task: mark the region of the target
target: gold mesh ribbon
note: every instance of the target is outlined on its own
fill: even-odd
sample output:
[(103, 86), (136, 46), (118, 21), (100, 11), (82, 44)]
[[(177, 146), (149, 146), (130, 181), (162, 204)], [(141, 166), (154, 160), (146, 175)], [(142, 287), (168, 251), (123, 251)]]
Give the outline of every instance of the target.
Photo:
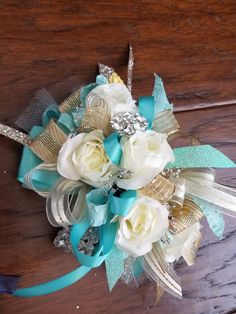
[(62, 112), (67, 112), (72, 109), (77, 107), (80, 106), (81, 103), (80, 98), (80, 90), (78, 89), (59, 105), (59, 110)]
[(112, 130), (110, 122), (110, 118), (106, 111), (98, 107), (94, 107), (96, 108), (87, 108), (84, 115), (81, 125), (79, 129), (79, 132), (86, 132), (86, 133), (90, 132), (94, 130), (100, 130), (103, 132), (104, 136), (107, 136), (112, 133)]
[(32, 151), (40, 158), (45, 161), (52, 162), (56, 162), (57, 160), (58, 154), (60, 150), (62, 145), (63, 145), (67, 138), (67, 135), (59, 128), (55, 122), (51, 119), (48, 125), (44, 131), (34, 140), (32, 142), (29, 146)]
[(202, 210), (191, 200), (187, 198), (186, 198), (182, 207), (181, 208), (177, 206), (172, 206), (170, 209), (170, 216), (169, 229), (170, 233), (175, 234), (179, 233), (183, 231), (187, 228), (191, 226), (193, 224), (199, 221), (203, 216)]
[(149, 197), (157, 200), (161, 202), (161, 203), (165, 203), (169, 201), (172, 197), (173, 193), (175, 189), (175, 184), (169, 180), (160, 175), (158, 175), (152, 180), (153, 181), (139, 191), (141, 195), (142, 194)]

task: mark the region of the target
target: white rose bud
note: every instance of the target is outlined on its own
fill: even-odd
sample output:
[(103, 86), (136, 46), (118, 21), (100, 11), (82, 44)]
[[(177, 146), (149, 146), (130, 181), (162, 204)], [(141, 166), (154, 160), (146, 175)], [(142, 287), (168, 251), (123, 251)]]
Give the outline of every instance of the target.
[(165, 167), (167, 163), (174, 161), (174, 156), (171, 148), (168, 143), (166, 139), (167, 135), (148, 130), (144, 132), (138, 131), (134, 135), (127, 139), (123, 138), (121, 142), (123, 153), (121, 161), (121, 166), (133, 172), (133, 176), (129, 179), (120, 179), (118, 182), (118, 186), (124, 189), (139, 189), (145, 186), (151, 182)]
[(108, 158), (106, 154), (105, 150), (103, 146), (103, 140), (104, 138), (101, 132), (97, 131), (94, 131), (89, 133), (80, 133), (74, 137), (70, 138), (65, 142), (60, 151), (58, 156), (57, 167), (58, 172), (64, 177), (68, 179), (75, 180), (80, 180), (85, 182), (95, 187), (100, 187), (105, 180), (105, 183), (108, 179), (111, 171), (111, 163)]
[(146, 197), (141, 197), (136, 200), (132, 206), (127, 216), (119, 218), (119, 227), (116, 238), (116, 246), (130, 255), (135, 257), (144, 255), (149, 252), (152, 248), (152, 244), (160, 239), (165, 233), (168, 228), (169, 223), (168, 220), (168, 211), (165, 206), (156, 200)]
[(95, 88), (87, 95), (86, 100), (86, 107), (89, 103), (89, 100), (92, 94), (97, 96), (104, 100), (107, 106), (108, 112), (108, 113), (111, 117), (116, 114), (122, 112), (128, 111), (131, 112), (135, 112), (136, 110), (135, 102), (134, 102), (130, 93), (126, 86), (124, 84), (116, 83), (113, 83), (109, 84), (104, 84), (100, 85)]
[(193, 243), (201, 236), (200, 230), (201, 226), (199, 222), (197, 222), (189, 227), (183, 231), (175, 235), (173, 235), (173, 239), (170, 244), (169, 244), (164, 248), (164, 252), (165, 258), (167, 262), (171, 263), (178, 260), (180, 257), (184, 255), (184, 252), (187, 248), (187, 250), (191, 248)]

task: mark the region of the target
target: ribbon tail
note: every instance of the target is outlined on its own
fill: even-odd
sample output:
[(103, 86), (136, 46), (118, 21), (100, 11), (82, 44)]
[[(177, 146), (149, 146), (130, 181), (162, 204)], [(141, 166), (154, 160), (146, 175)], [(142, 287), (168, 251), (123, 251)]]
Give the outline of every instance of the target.
[(114, 245), (111, 251), (105, 261), (106, 268), (106, 272), (109, 289), (111, 293), (111, 291), (119, 279), (122, 275), (124, 271), (124, 261), (127, 256), (127, 254), (117, 249)]
[(34, 286), (33, 286), (26, 288), (18, 289), (13, 292), (13, 295), (21, 297), (30, 297), (46, 295), (55, 292), (71, 285), (82, 278), (83, 277), (91, 270), (91, 268), (86, 266), (80, 266), (80, 267), (69, 273), (63, 276), (51, 281)]
[(180, 299), (182, 298), (182, 290), (179, 277), (178, 277), (174, 271), (166, 262), (162, 253), (161, 247), (158, 244), (154, 245), (152, 251), (147, 254), (142, 258), (140, 258), (140, 260), (145, 271), (149, 277), (150, 277), (166, 291)]

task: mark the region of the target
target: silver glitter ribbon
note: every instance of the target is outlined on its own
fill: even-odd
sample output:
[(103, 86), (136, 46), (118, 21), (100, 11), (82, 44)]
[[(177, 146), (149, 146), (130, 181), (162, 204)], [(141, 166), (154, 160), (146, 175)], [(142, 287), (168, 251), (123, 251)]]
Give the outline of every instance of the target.
[(5, 136), (23, 145), (27, 145), (28, 146), (30, 145), (32, 141), (30, 137), (26, 134), (4, 124), (0, 123), (0, 134)]
[(133, 49), (130, 43), (129, 45), (129, 57), (128, 61), (127, 78), (127, 87), (130, 93), (131, 93), (132, 89), (132, 84), (133, 68), (134, 64)]

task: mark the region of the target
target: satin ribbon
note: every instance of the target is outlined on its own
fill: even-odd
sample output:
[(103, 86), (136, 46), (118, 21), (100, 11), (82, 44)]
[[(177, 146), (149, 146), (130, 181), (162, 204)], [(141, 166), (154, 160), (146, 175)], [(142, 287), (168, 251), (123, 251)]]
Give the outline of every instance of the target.
[(186, 193), (191, 195), (205, 203), (205, 207), (209, 206), (214, 205), (215, 209), (219, 210), (223, 213), (232, 217), (236, 217), (236, 190), (221, 185), (214, 182), (214, 174), (213, 169), (189, 169), (181, 172), (181, 176), (185, 178), (186, 186)]
[(108, 197), (107, 192), (103, 189), (94, 189), (86, 195), (86, 199), (88, 214), (87, 212), (88, 216), (91, 226), (95, 227), (103, 225), (107, 220), (108, 204)]
[(147, 119), (148, 123), (148, 128), (151, 129), (154, 118), (154, 110), (155, 106), (154, 101), (154, 97), (152, 96), (143, 96), (139, 98), (139, 102), (138, 103), (140, 115), (144, 116)]
[(86, 214), (86, 205), (85, 207), (86, 199), (86, 194), (90, 191), (90, 187), (84, 183), (80, 181), (70, 180), (64, 179), (66, 178), (61, 178), (51, 189), (48, 194), (46, 205), (46, 209), (47, 217), (49, 221), (52, 225), (56, 227), (72, 225), (77, 223), (81, 221), (85, 218)]
[(132, 190), (128, 190), (121, 193), (120, 197), (118, 197), (111, 193), (109, 195), (109, 204), (111, 211), (114, 215), (122, 216), (126, 216), (129, 212), (129, 211), (133, 204), (136, 199), (137, 194), (136, 191)]
[(51, 119), (55, 119), (53, 120), (57, 121), (57, 125), (67, 134), (70, 134), (75, 128), (74, 120), (72, 115), (68, 113), (62, 112), (61, 113), (57, 105), (50, 105), (45, 111), (43, 114), (42, 119), (42, 124), (45, 129), (47, 125), (48, 125)]
[(120, 162), (122, 155), (122, 149), (119, 141), (120, 139), (118, 134), (117, 133), (113, 133), (105, 139), (103, 143), (106, 153), (109, 158), (113, 164), (118, 165), (120, 164)]
[[(82, 266), (67, 274), (54, 280), (38, 285), (27, 288), (18, 289), (12, 293), (16, 296), (27, 297), (38, 296), (47, 294), (52, 293), (59, 290), (64, 288), (74, 283), (79, 280), (91, 270), (92, 268), (100, 266), (108, 257), (113, 247), (116, 235), (117, 223), (110, 223), (113, 216), (112, 211), (114, 211), (120, 214), (124, 214), (124, 212), (128, 212), (129, 209), (132, 205), (135, 199), (136, 195), (136, 191), (126, 191), (120, 198), (120, 202), (117, 196), (114, 201), (114, 205), (109, 206), (111, 210), (108, 211), (108, 218), (106, 223), (102, 225), (98, 228), (99, 234), (99, 243), (96, 247), (95, 254), (91, 256), (82, 253), (78, 250), (78, 246), (81, 239), (87, 230), (91, 225), (90, 220), (85, 220), (79, 223), (72, 226), (70, 237), (71, 242), (73, 250), (75, 256), (78, 261)], [(124, 211), (122, 212), (119, 211), (117, 206), (121, 206), (120, 205), (124, 206)], [(121, 276), (121, 270), (120, 273)]]
[(116, 223), (110, 224), (108, 221), (108, 223), (99, 228), (100, 238), (99, 244), (96, 248), (96, 253), (92, 256), (86, 255), (78, 251), (78, 245), (82, 237), (87, 230), (90, 226), (90, 223), (86, 220), (82, 222), (73, 226), (71, 232), (70, 238), (74, 254), (82, 266), (67, 274), (54, 280), (38, 285), (26, 288), (18, 289), (13, 292), (14, 296), (28, 297), (45, 295), (51, 293), (55, 292), (64, 288), (74, 283), (79, 280), (91, 270), (92, 268), (100, 266), (107, 257), (112, 248), (114, 244), (115, 237), (116, 231)]
[[(45, 163), (37, 156), (33, 153), (31, 149), (24, 145), (22, 156), (19, 167), (18, 172), (17, 179), (26, 187), (32, 189), (42, 196), (46, 197), (48, 192), (55, 184), (59, 180), (60, 176), (56, 170), (55, 165)], [(42, 132), (43, 128), (41, 127), (35, 126), (29, 134), (31, 138), (35, 138)]]

